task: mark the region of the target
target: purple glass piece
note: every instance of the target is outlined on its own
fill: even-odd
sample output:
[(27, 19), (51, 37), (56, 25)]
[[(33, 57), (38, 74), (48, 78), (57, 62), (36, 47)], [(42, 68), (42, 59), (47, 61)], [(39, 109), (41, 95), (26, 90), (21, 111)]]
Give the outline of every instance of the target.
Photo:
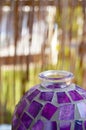
[(28, 109), (28, 111), (32, 117), (33, 116), (35, 118), (41, 109), (42, 108), (42, 104), (39, 103), (35, 101), (33, 101), (30, 105)]
[(74, 130), (83, 130), (82, 123), (82, 121), (80, 121), (76, 120), (75, 123), (75, 125)]
[(44, 125), (42, 121), (40, 120), (38, 120), (34, 125), (32, 128), (32, 130), (44, 130)]
[(71, 127), (71, 123), (69, 122), (60, 122), (60, 130), (70, 130)]
[(81, 118), (86, 118), (86, 104), (84, 102), (80, 102), (78, 103), (77, 104), (77, 105)]
[(59, 109), (59, 119), (62, 120), (73, 120), (74, 118), (74, 105), (72, 104), (67, 104), (69, 105), (60, 106)]
[(53, 116), (57, 109), (58, 108), (50, 103), (47, 103), (44, 107), (42, 111), (42, 117), (43, 115), (46, 119), (50, 120), (52, 116)]
[(58, 103), (67, 103), (71, 102), (69, 98), (66, 94), (65, 92), (57, 92), (57, 97)]
[(75, 90), (71, 90), (73, 91), (69, 91), (69, 93), (73, 101), (83, 100), (82, 99), (84, 98)]
[(51, 101), (53, 97), (53, 94), (55, 93), (51, 92), (42, 92), (40, 96), (40, 99), (46, 101)]
[(27, 104), (25, 100), (22, 100), (22, 101), (19, 105), (16, 112), (17, 116), (20, 117)]
[(85, 130), (86, 130), (86, 122), (85, 120), (84, 125)]
[(39, 83), (38, 85), (36, 85), (32, 87), (27, 91), (23, 97), (25, 98), (32, 94), (36, 89), (37, 91), (39, 87)]
[(18, 119), (14, 114), (13, 121), (13, 128), (16, 128), (18, 124)]
[(26, 130), (26, 129), (21, 123), (17, 129), (18, 130)]
[(21, 118), (22, 123), (23, 123), (26, 128), (29, 128), (30, 124), (31, 126), (32, 119), (28, 114), (24, 112)]
[(37, 88), (36, 90), (32, 92), (28, 97), (27, 95), (27, 99), (31, 102), (40, 92)]
[(49, 122), (51, 121), (48, 121), (44, 123), (44, 130), (57, 130), (57, 123), (55, 121)]

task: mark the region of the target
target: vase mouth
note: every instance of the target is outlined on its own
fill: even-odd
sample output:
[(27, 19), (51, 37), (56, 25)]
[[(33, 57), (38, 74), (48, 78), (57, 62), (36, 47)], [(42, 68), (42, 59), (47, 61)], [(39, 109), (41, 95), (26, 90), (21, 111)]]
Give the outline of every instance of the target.
[(71, 81), (74, 77), (73, 73), (67, 71), (61, 70), (50, 70), (46, 71), (39, 73), (39, 77), (42, 81), (53, 82), (59, 83), (60, 82), (64, 82)]

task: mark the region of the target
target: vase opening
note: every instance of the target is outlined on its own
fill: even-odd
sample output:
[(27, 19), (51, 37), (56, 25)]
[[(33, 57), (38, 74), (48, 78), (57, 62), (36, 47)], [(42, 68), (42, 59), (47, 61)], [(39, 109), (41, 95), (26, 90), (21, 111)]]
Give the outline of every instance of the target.
[(60, 86), (55, 88), (57, 88), (61, 87), (62, 88), (70, 84), (72, 80), (74, 77), (73, 73), (67, 71), (59, 70), (49, 70), (47, 71), (41, 72), (39, 75), (39, 77), (41, 80), (42, 81), (41, 84), (43, 87), (49, 87), (51, 85), (57, 86), (55, 85)]

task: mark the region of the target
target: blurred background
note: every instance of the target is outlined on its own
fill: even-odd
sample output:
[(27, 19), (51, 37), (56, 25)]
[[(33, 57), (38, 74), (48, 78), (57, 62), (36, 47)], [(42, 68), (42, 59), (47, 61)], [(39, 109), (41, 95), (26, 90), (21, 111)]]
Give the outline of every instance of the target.
[(0, 1), (0, 124), (11, 124), (12, 117), (15, 106), (28, 89), (29, 89), (33, 86), (39, 83), (38, 75), (41, 71), (53, 69), (60, 70), (64, 70), (71, 71), (75, 77), (74, 82), (80, 86), (86, 89), (86, 0), (4, 0)]

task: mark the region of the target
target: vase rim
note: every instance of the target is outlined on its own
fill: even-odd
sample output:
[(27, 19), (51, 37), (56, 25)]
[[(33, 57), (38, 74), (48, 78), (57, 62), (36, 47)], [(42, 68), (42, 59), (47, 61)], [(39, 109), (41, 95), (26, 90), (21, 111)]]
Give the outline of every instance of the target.
[(39, 77), (42, 81), (43, 80), (54, 82), (64, 82), (70, 80), (72, 80), (74, 77), (73, 73), (69, 72), (70, 71), (60, 70), (49, 70), (45, 71), (44, 71), (40, 73), (39, 72)]

